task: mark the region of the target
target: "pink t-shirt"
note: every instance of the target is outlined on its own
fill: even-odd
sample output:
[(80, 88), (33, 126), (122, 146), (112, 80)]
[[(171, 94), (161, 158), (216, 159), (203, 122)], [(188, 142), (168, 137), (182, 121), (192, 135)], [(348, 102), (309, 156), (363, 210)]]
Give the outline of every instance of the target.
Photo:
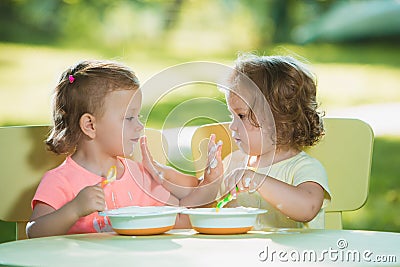
[[(125, 170), (120, 179), (106, 185), (104, 189), (107, 209), (111, 209), (128, 206), (164, 206), (171, 194), (163, 187), (155, 182), (144, 169), (142, 165), (129, 159), (120, 158), (120, 161), (124, 164)], [(84, 187), (97, 184), (103, 180), (104, 178), (90, 172), (79, 165), (71, 158), (71, 157), (67, 157), (65, 161), (60, 166), (45, 173), (38, 187), (31, 204), (33, 209), (39, 201), (47, 204), (57, 210), (76, 197), (76, 196)], [(107, 217), (100, 216), (96, 212), (81, 218), (68, 230), (68, 234), (113, 231)]]

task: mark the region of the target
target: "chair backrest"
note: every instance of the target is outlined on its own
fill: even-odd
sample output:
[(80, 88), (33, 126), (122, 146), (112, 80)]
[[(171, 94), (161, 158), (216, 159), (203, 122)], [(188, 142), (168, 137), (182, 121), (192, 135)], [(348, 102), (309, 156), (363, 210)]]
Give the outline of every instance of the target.
[[(18, 234), (17, 238), (21, 239), (25, 237), (25, 225), (31, 215), (32, 211), (30, 207), (30, 203), (43, 174), (48, 170), (53, 168), (60, 164), (65, 159), (65, 155), (56, 155), (46, 150), (44, 141), (50, 130), (49, 126), (45, 125), (29, 126), (0, 127), (0, 179), (1, 183), (0, 190), (0, 220), (8, 222), (18, 222)], [(154, 159), (162, 163), (166, 163), (166, 156), (163, 150), (167, 151), (167, 143), (160, 131), (152, 129), (144, 129), (147, 136), (149, 149), (152, 154)], [(134, 159), (140, 161), (141, 159), (139, 143), (134, 150)]]
[[(342, 212), (356, 210), (360, 208), (365, 204), (368, 195), (370, 171), (372, 159), (373, 137), (373, 132), (370, 126), (361, 120), (355, 119), (333, 118), (324, 118), (324, 122), (326, 134), (321, 141), (315, 146), (304, 150), (308, 153), (316, 158), (323, 164), (327, 172), (332, 198), (331, 204), (326, 208), (325, 219), (325, 228), (330, 229), (342, 229)], [(222, 140), (224, 144), (222, 152), (222, 157), (237, 149), (231, 137), (231, 132), (228, 127), (228, 123), (201, 125), (195, 132), (192, 138), (192, 151), (196, 170), (201, 170), (205, 163), (208, 139), (211, 133), (216, 133), (216, 140)]]

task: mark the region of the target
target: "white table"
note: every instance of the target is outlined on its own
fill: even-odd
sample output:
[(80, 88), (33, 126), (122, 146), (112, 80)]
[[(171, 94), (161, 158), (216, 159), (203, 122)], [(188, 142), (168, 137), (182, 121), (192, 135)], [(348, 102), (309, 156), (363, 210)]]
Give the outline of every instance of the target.
[(206, 235), (198, 234), (193, 230), (173, 230), (165, 234), (153, 236), (123, 236), (112, 233), (91, 234), (58, 236), (17, 241), (0, 244), (0, 264), (6, 265), (31, 266), (106, 266), (110, 267), (123, 266), (234, 266), (274, 266), (284, 264), (290, 266), (324, 266), (333, 264), (351, 266), (374, 266), (382, 264), (400, 266), (400, 233), (365, 231), (333, 230), (280, 229), (267, 232), (251, 232), (241, 235)]

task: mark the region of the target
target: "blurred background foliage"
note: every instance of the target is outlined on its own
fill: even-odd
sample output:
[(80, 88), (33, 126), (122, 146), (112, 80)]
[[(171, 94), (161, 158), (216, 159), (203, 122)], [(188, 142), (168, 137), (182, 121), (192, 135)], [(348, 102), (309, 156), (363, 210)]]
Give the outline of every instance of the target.
[[(290, 54), (309, 61), (318, 77), (318, 98), (327, 116), (338, 114), (337, 110), (346, 110), (340, 115), (353, 116), (358, 107), (365, 107), (388, 126), (390, 131), (380, 132), (372, 125), (378, 134), (375, 141), (369, 200), (360, 211), (344, 214), (344, 227), (350, 229), (362, 229), (400, 231), (400, 185), (399, 181), (400, 165), (400, 138), (397, 114), (383, 109), (389, 104), (400, 106), (400, 2), (395, 0), (242, 0), (60, 0), (0, 0), (0, 125), (37, 124), (50, 123), (50, 101), (51, 91), (62, 71), (79, 60), (93, 58), (119, 60), (133, 67), (142, 82), (169, 66), (195, 60), (213, 61), (231, 65), (239, 50), (267, 55), (276, 53)], [(204, 95), (215, 100), (214, 105), (201, 102), (190, 103), (190, 111), (197, 115), (205, 109), (220, 115), (220, 120), (229, 120), (226, 110), (222, 111), (223, 95), (217, 89), (190, 87), (183, 92), (178, 90), (172, 95), (162, 100), (152, 110), (149, 126), (159, 128), (166, 121), (165, 116), (182, 103)], [(179, 118), (180, 110), (168, 123), (168, 127), (182, 126), (183, 120)], [(211, 122), (201, 118), (186, 125), (196, 125)], [(150, 110), (150, 103), (144, 103), (144, 110)]]

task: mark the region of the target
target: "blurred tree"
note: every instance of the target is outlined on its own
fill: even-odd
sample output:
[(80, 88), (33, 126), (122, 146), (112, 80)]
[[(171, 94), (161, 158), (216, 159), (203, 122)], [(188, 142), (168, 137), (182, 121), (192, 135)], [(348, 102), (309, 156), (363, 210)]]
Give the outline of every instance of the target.
[(4, 41), (23, 42), (27, 40), (33, 43), (46, 43), (52, 41), (57, 35), (58, 29), (54, 14), (57, 14), (63, 4), (62, 1), (53, 1), (49, 0), (37, 1), (20, 1), (4, 0), (0, 2), (0, 40)]
[(183, 0), (174, 0), (172, 4), (168, 7), (167, 8), (165, 17), (164, 30), (167, 31), (175, 26), (179, 16), (180, 11), (181, 12)]
[(271, 9), (269, 12), (275, 27), (275, 28), (272, 40), (275, 43), (285, 42), (289, 40), (290, 35), (290, 31), (292, 22), (290, 18), (290, 6), (294, 4), (292, 0), (273, 0), (271, 4)]
[[(177, 0), (12, 0), (0, 0), (0, 41), (33, 43), (62, 44), (110, 49), (130, 43), (154, 46), (162, 39), (165, 43), (179, 35), (188, 42), (187, 47), (191, 47), (189, 39), (197, 46), (200, 38), (221, 42), (235, 49), (257, 48), (276, 43), (305, 42), (309, 40), (333, 40), (334, 36), (339, 42), (356, 36), (376, 38), (386, 33), (387, 36), (399, 35), (399, 7), (398, 0), (370, 0), (366, 1), (358, 0), (246, 0), (193, 1)], [(248, 42), (239, 42), (235, 39), (239, 35)], [(372, 15), (376, 16), (374, 22), (368, 22)], [(174, 45), (182, 40), (171, 41)]]
[[(267, 45), (273, 43), (293, 42), (292, 33), (297, 26), (303, 24), (320, 16), (329, 10), (336, 0), (322, 0), (318, 1), (312, 0), (305, 0), (301, 1), (293, 0), (241, 0), (244, 6), (246, 6), (254, 16), (254, 19), (257, 23), (260, 36), (260, 45)], [(345, 2), (349, 0), (341, 0)]]
[[(21, 0), (17, 1), (13, 0), (4, 0), (0, 2), (0, 40), (4, 41), (44, 43), (54, 42), (59, 38), (62, 33), (67, 21), (63, 19), (66, 13), (75, 20), (83, 14), (79, 10), (84, 10), (89, 7), (96, 12), (91, 13), (101, 20), (104, 16), (106, 10), (118, 1), (96, 0), (88, 0), (84, 1), (78, 0)], [(71, 13), (72, 6), (79, 6), (79, 9), (74, 9)], [(88, 17), (83, 18), (88, 21)], [(85, 27), (85, 23), (80, 26)], [(95, 19), (93, 16), (89, 19)]]
[(0, 0), (0, 41), (13, 42), (53, 44), (57, 43), (80, 44), (103, 46), (134, 39), (143, 40), (150, 36), (162, 37), (156, 34), (168, 31), (175, 26), (181, 12), (184, 0), (171, 0), (165, 1), (151, 0), (27, 0)]
[(324, 13), (313, 19), (307, 20), (300, 24), (293, 34), (295, 41), (299, 43), (316, 42), (314, 41), (325, 42), (339, 42), (382, 41), (392, 41), (397, 42), (400, 38), (400, 2), (397, 0), (388, 0), (382, 1), (378, 0), (358, 1), (350, 1), (340, 1), (330, 2)]

